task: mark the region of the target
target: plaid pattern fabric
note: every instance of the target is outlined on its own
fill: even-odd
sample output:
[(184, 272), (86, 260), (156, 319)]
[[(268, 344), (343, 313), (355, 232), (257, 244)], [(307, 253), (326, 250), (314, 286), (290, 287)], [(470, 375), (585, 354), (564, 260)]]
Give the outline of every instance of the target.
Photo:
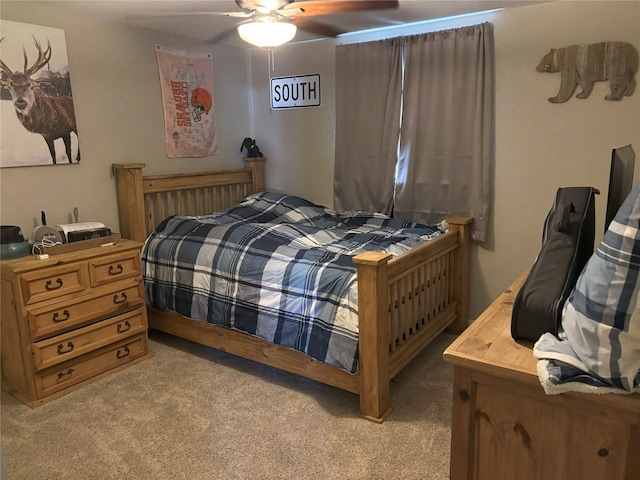
[(243, 331), (274, 343), (296, 349), (316, 359), (351, 372), (357, 371), (357, 302), (356, 269), (351, 257), (366, 251), (382, 251), (398, 254), (442, 233), (436, 228), (365, 212), (335, 212), (297, 197), (268, 193), (260, 193), (249, 197), (242, 203), (227, 210), (200, 217), (172, 216), (161, 223), (147, 240), (142, 253), (143, 275), (148, 306), (174, 311), (184, 316)]
[(543, 335), (534, 347), (534, 355), (543, 362), (538, 369), (548, 394), (573, 389), (579, 390), (602, 389), (626, 393), (638, 390), (640, 386), (640, 309), (637, 304), (640, 285), (640, 183), (638, 183), (626, 199), (605, 234), (601, 243), (581, 274), (574, 290), (565, 305), (562, 321), (562, 329), (557, 338), (549, 334)]

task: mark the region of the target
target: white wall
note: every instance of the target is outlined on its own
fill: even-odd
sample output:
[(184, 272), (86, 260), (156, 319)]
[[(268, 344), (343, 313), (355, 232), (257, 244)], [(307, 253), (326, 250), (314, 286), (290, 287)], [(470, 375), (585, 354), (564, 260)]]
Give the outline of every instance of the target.
[[(563, 1), (501, 11), (452, 21), (425, 24), (384, 34), (390, 36), (438, 30), (488, 21), (494, 22), (496, 57), (496, 151), (494, 201), (487, 242), (472, 248), (471, 316), (475, 317), (524, 270), (533, 262), (540, 248), (543, 222), (558, 187), (574, 185), (593, 185), (601, 190), (597, 203), (598, 225), (603, 225), (611, 148), (632, 143), (638, 156), (636, 178), (640, 178), (640, 90), (619, 102), (604, 101), (609, 85), (605, 82), (598, 82), (589, 98), (582, 100), (574, 98), (563, 104), (551, 104), (546, 98), (556, 95), (559, 84), (559, 74), (544, 74), (534, 71), (541, 58), (550, 48), (612, 40), (628, 41), (640, 51), (640, 1)], [(255, 130), (258, 141), (269, 158), (267, 184), (269, 188), (305, 195), (316, 202), (332, 205), (333, 162), (335, 141), (334, 90), (336, 39), (277, 47), (275, 76), (315, 73), (321, 74), (323, 102), (322, 107), (288, 111), (269, 112), (267, 60), (264, 52), (256, 50), (252, 56), (252, 81), (254, 92)], [(366, 41), (383, 35), (346, 36), (343, 42)]]
[[(334, 64), (335, 42), (331, 39), (298, 44), (288, 44), (277, 48), (274, 53), (274, 70), (270, 72), (267, 52), (261, 49), (251, 50), (254, 126), (256, 141), (267, 158), (266, 183), (269, 189), (300, 195), (321, 204), (333, 205), (333, 172), (335, 136), (335, 87)], [(269, 75), (275, 77), (319, 72), (321, 85), (321, 106), (315, 107), (271, 111), (270, 90)]]
[[(142, 162), (147, 164), (146, 174), (242, 167), (240, 147), (243, 138), (250, 134), (250, 115), (247, 91), (247, 55), (245, 49), (196, 45), (193, 40), (107, 21), (84, 11), (76, 11), (70, 4), (62, 2), (15, 2), (2, 0), (1, 19), (65, 29), (65, 33), (82, 158), (81, 164), (0, 169), (0, 222), (4, 225), (20, 225), (26, 237), (40, 221), (40, 210), (46, 210), (48, 225), (70, 222), (74, 205), (80, 209), (80, 221), (100, 221), (119, 232), (114, 181), (110, 173), (111, 163)], [(216, 115), (219, 150), (218, 155), (196, 159), (170, 159), (166, 157), (160, 88), (155, 49), (155, 44), (191, 51), (208, 51), (213, 53), (214, 71), (214, 110)], [(1, 101), (0, 108), (14, 109), (9, 101)], [(47, 148), (43, 139), (42, 148)]]
[[(253, 136), (267, 157), (267, 188), (303, 195), (316, 202), (332, 205), (335, 121), (334, 70), (336, 39), (281, 46), (276, 50), (274, 77), (319, 72), (322, 84), (322, 106), (315, 108), (271, 112), (270, 108), (268, 56), (263, 50), (252, 50), (248, 60), (243, 49), (197, 45), (188, 39), (100, 20), (60, 2), (2, 1), (1, 18), (65, 29), (83, 160), (80, 165), (0, 169), (0, 223), (20, 225), (28, 236), (38, 221), (40, 209), (47, 210), (49, 224), (69, 221), (73, 206), (79, 206), (81, 220), (98, 220), (117, 228), (116, 198), (109, 165), (114, 162), (146, 162), (148, 174), (241, 167), (240, 143), (245, 136)], [(497, 83), (496, 88), (496, 153), (494, 206), (487, 243), (472, 247), (471, 315), (478, 315), (519, 273), (532, 263), (539, 249), (543, 222), (557, 188), (566, 185), (594, 185), (602, 191), (596, 206), (602, 226), (611, 148), (632, 143), (639, 158), (637, 171), (640, 175), (640, 90), (619, 102), (606, 102), (607, 83), (598, 83), (588, 99), (553, 105), (546, 99), (556, 94), (560, 76), (537, 73), (534, 68), (549, 48), (610, 40), (624, 40), (640, 49), (640, 2), (586, 1), (562, 2), (515, 8), (491, 14), (400, 30), (397, 35), (437, 30), (492, 20), (495, 26)], [(214, 61), (215, 103), (220, 154), (202, 159), (168, 159), (165, 152), (162, 111), (154, 46), (158, 43), (169, 47), (212, 52)], [(371, 40), (370, 34), (342, 39), (349, 42)]]

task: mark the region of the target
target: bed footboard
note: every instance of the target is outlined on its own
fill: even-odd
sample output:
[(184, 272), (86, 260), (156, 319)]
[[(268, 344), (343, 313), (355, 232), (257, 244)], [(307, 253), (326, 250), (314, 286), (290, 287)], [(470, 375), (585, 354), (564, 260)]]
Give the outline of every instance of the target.
[(448, 328), (454, 333), (459, 333), (466, 328), (468, 318), (469, 268), (470, 216), (449, 219), (450, 228), (448, 233), (394, 258), (388, 254), (376, 252), (367, 252), (353, 258), (358, 268), (359, 349), (360, 401), (360, 415), (371, 420), (382, 422), (391, 411), (389, 396), (389, 381), (442, 331)]

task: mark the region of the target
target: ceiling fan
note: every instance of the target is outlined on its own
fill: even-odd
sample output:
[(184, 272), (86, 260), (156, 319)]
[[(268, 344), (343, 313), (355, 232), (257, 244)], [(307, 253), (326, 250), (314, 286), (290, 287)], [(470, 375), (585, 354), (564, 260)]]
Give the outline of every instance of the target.
[[(159, 13), (154, 16), (217, 15), (247, 19), (238, 25), (237, 30), (242, 39), (256, 46), (271, 48), (281, 45), (293, 39), (298, 28), (325, 37), (334, 37), (343, 32), (335, 28), (320, 22), (315, 21), (311, 17), (353, 12), (398, 8), (399, 0), (303, 0), (299, 1), (291, 0), (234, 0), (241, 11), (225, 12), (218, 12), (206, 11), (201, 12)], [(215, 44), (234, 30), (223, 32), (212, 39)]]

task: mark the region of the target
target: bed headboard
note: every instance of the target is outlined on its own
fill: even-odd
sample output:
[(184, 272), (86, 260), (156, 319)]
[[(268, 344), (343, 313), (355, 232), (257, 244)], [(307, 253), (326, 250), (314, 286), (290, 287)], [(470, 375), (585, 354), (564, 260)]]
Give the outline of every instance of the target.
[(264, 157), (244, 159), (246, 168), (241, 169), (161, 175), (142, 176), (143, 163), (113, 164), (112, 170), (116, 180), (120, 233), (123, 238), (144, 241), (157, 225), (168, 216), (176, 214), (193, 215), (200, 215), (227, 208), (238, 203), (247, 195), (264, 191)]

